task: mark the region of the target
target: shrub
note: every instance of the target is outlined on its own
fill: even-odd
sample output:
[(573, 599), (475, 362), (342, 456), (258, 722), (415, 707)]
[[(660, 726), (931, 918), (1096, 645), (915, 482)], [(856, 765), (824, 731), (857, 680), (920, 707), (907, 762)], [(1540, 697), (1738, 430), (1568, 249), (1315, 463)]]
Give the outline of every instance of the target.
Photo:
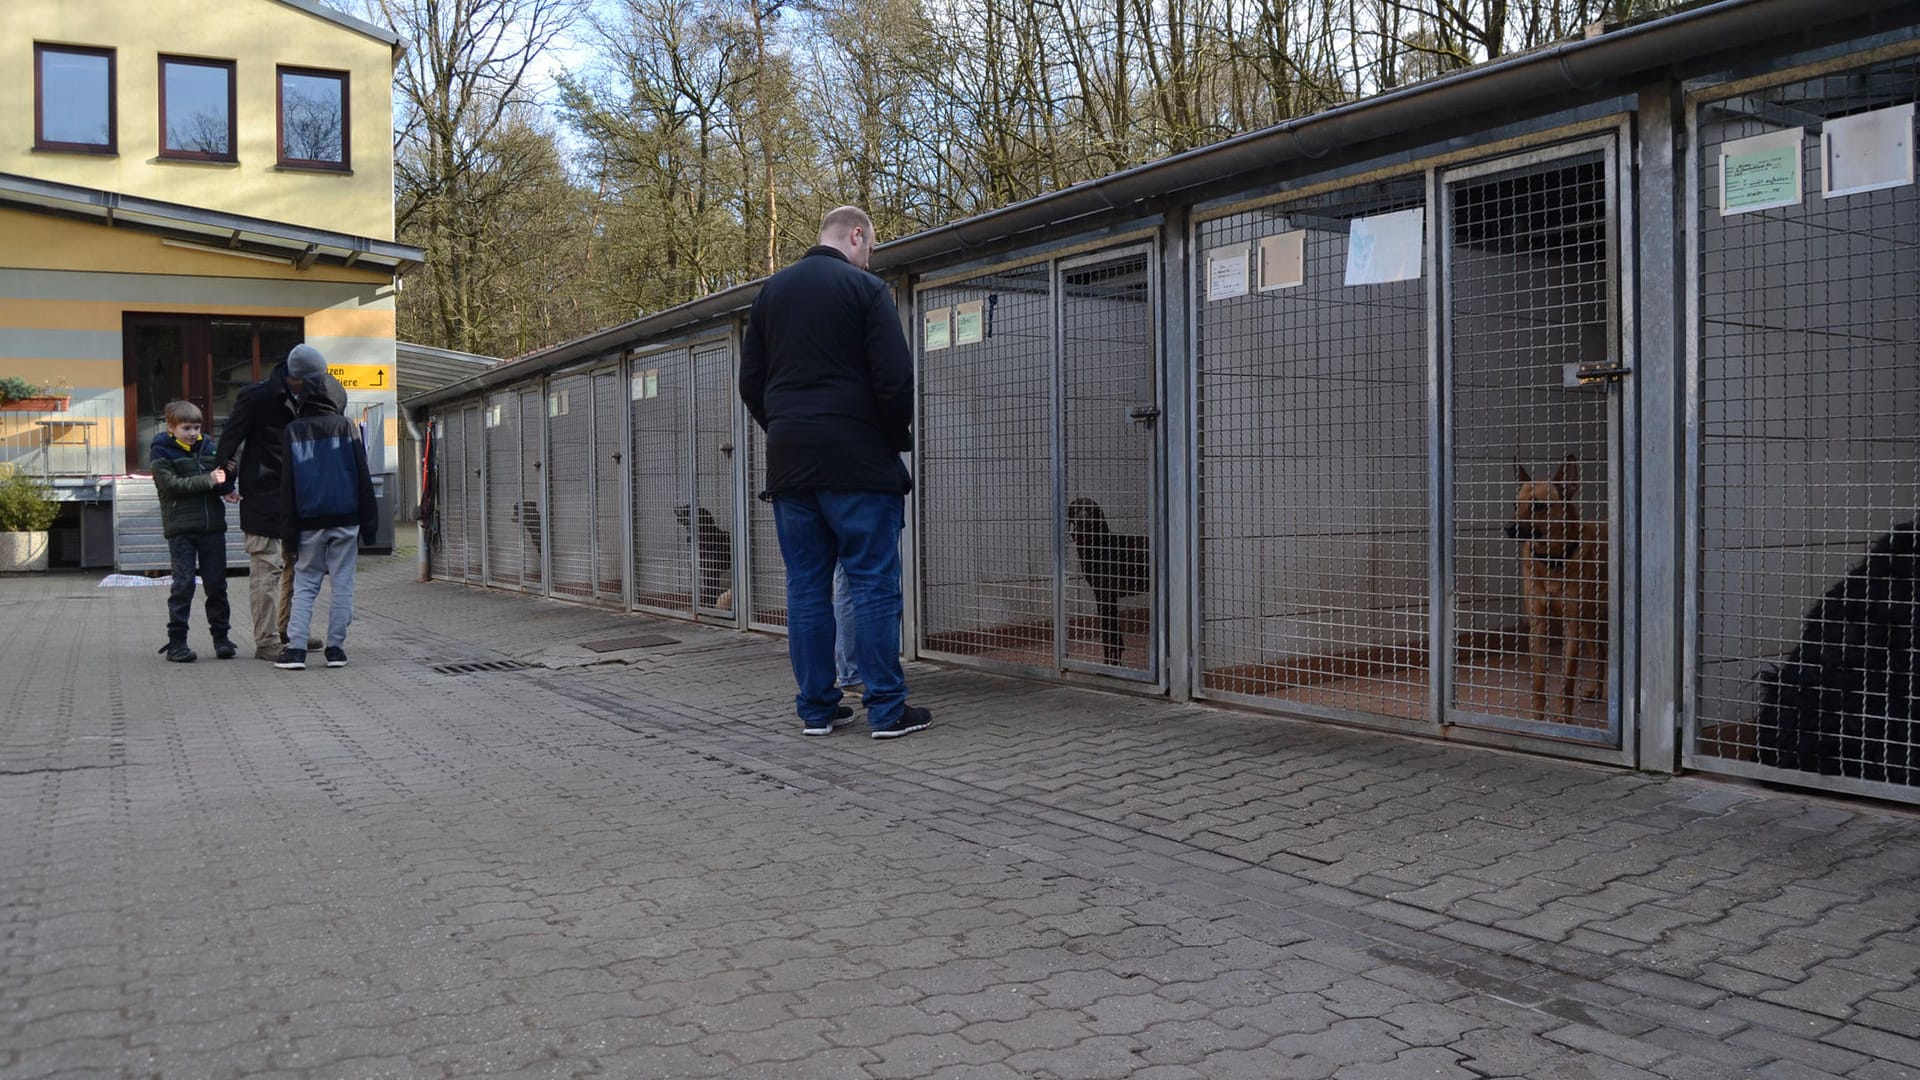
[(42, 388), (18, 376), (0, 377), (0, 403), (4, 403), (40, 395)]
[(17, 473), (10, 478), (0, 481), (0, 532), (40, 532), (48, 529), (58, 515), (59, 505), (51, 496), (51, 489), (37, 478)]

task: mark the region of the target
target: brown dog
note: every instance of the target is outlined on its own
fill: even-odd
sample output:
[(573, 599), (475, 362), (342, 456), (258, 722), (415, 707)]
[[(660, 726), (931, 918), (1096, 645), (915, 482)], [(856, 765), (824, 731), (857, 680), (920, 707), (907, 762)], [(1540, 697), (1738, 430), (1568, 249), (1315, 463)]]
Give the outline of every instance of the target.
[[(1577, 503), (1580, 483), (1578, 459), (1570, 453), (1550, 479), (1535, 480), (1517, 461), (1514, 467), (1518, 484), (1513, 519), (1506, 527), (1507, 536), (1520, 541), (1521, 579), (1531, 661), (1533, 714), (1540, 719), (1568, 719), (1573, 716), (1576, 681), (1583, 700), (1598, 700), (1604, 692), (1608, 635), (1608, 537), (1605, 523), (1582, 521)], [(1556, 713), (1547, 712), (1548, 669), (1557, 660), (1559, 665)]]

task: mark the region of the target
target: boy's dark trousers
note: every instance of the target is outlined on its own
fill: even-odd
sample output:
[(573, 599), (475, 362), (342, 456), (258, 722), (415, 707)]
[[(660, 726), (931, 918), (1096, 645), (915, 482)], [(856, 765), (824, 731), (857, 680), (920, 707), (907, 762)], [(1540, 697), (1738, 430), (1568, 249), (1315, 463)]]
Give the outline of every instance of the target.
[(168, 540), (171, 557), (172, 584), (169, 601), (168, 641), (185, 642), (187, 635), (197, 569), (206, 590), (205, 610), (212, 637), (217, 641), (227, 639), (230, 627), (230, 610), (226, 577), (226, 538), (224, 533), (199, 533), (173, 537)]

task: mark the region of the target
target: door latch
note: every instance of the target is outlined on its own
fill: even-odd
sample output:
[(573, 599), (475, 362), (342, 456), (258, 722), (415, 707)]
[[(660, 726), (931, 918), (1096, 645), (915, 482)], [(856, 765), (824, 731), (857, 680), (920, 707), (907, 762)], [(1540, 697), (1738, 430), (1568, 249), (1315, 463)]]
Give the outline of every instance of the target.
[(719, 449), (725, 455), (730, 458), (733, 454), (735, 448), (733, 444), (729, 442), (720, 446)]
[(1150, 428), (1154, 426), (1161, 414), (1161, 410), (1155, 406), (1149, 405), (1133, 406), (1128, 410), (1127, 417), (1129, 422), (1137, 424), (1144, 424)]
[(1564, 364), (1563, 370), (1563, 386), (1573, 388), (1604, 383), (1617, 383), (1632, 373), (1632, 368), (1611, 360), (1597, 362)]

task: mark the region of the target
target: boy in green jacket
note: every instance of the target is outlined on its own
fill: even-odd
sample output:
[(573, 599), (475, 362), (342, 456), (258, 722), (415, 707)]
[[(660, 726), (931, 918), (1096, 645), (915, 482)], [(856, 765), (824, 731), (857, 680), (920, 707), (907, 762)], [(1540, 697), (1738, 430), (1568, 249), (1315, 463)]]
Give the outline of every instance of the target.
[(170, 662), (191, 663), (198, 657), (186, 642), (197, 571), (205, 584), (205, 609), (216, 654), (221, 660), (235, 657), (237, 648), (229, 639), (230, 613), (226, 577), (225, 512), (221, 497), (233, 488), (224, 469), (217, 466), (211, 442), (202, 437), (203, 414), (192, 402), (176, 401), (165, 406), (166, 431), (156, 435), (151, 445), (151, 463), (163, 518), (163, 529), (171, 555), (172, 586), (169, 600), (168, 643), (159, 650)]

